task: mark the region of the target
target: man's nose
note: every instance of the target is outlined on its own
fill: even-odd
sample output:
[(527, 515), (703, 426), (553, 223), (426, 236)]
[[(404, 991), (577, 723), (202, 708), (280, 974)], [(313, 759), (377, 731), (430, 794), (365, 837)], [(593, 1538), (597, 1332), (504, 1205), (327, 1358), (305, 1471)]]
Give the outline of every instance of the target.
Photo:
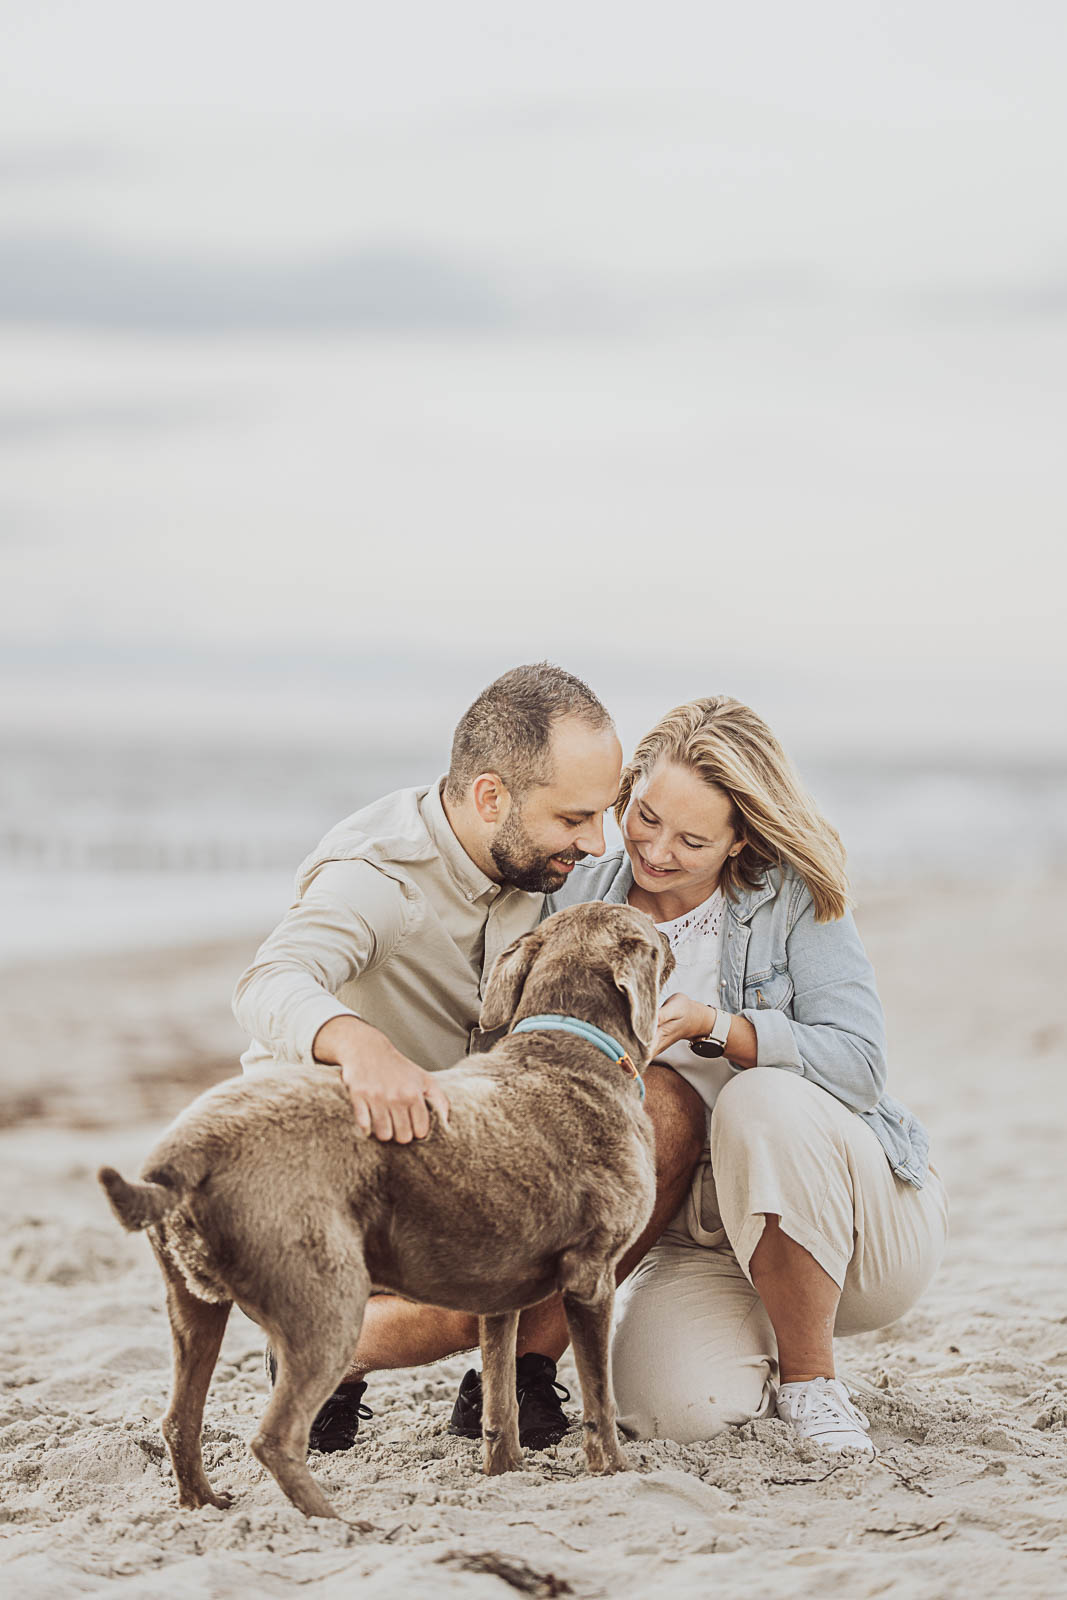
[(579, 849), (588, 854), (599, 857), (603, 855), (606, 849), (603, 821), (603, 815), (589, 822), (575, 840), (575, 848)]

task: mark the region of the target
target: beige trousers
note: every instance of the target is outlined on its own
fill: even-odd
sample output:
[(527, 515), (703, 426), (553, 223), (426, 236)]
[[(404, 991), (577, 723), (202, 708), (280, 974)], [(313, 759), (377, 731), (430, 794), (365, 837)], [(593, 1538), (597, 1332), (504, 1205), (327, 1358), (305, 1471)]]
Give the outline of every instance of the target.
[(698, 1168), (688, 1199), (660, 1239), (620, 1290), (613, 1346), (614, 1384), (621, 1425), (637, 1436), (691, 1443), (767, 1413), (772, 1408), (777, 1367), (775, 1334), (747, 1272), (768, 1213), (779, 1216), (781, 1229), (804, 1247), (843, 1290), (834, 1331), (839, 1336), (884, 1327), (912, 1307), (930, 1281), (942, 1256), (947, 1230), (947, 1202), (943, 1185), (934, 1170), (921, 1191), (896, 1178), (873, 1131), (830, 1093), (783, 1069), (757, 1068), (740, 1073), (720, 1092), (711, 1118), (710, 1155)]

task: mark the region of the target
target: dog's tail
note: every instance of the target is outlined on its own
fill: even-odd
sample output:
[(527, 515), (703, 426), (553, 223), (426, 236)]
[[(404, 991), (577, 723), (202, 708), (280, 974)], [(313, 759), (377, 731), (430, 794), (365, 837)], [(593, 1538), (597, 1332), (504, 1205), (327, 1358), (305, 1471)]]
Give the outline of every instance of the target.
[(126, 1231), (139, 1231), (160, 1221), (180, 1204), (183, 1197), (182, 1189), (174, 1182), (153, 1182), (129, 1183), (115, 1169), (104, 1167), (98, 1171), (98, 1180), (106, 1192), (113, 1211)]

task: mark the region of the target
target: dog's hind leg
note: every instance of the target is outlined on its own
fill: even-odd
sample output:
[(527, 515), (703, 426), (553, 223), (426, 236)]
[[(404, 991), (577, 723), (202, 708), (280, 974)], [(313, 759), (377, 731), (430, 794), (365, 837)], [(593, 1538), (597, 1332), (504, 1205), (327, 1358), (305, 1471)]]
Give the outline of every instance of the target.
[(275, 1301), (255, 1315), (269, 1333), (277, 1361), (277, 1377), (272, 1397), (249, 1448), (266, 1468), (289, 1498), (306, 1516), (335, 1517), (339, 1515), (313, 1478), (306, 1465), (310, 1427), (319, 1408), (343, 1378), (357, 1342), (370, 1287), (369, 1275), (363, 1263), (350, 1261), (325, 1281), (317, 1275), (290, 1273), (284, 1302)]
[(483, 1365), (483, 1435), (484, 1471), (493, 1476), (522, 1467), (522, 1455), (519, 1437), (516, 1386), (516, 1341), (519, 1313), (515, 1311), (479, 1317), (479, 1326)]
[(583, 1407), (583, 1439), (587, 1465), (591, 1472), (608, 1473), (626, 1469), (627, 1462), (618, 1442), (610, 1360), (611, 1327), (614, 1298), (614, 1265), (587, 1287), (583, 1285), (580, 1296), (573, 1291), (564, 1290), (563, 1301), (582, 1393)]
[(224, 1509), (233, 1502), (230, 1494), (215, 1492), (205, 1474), (201, 1452), (201, 1431), (206, 1397), (221, 1345), (231, 1306), (231, 1301), (209, 1302), (194, 1296), (153, 1231), (148, 1234), (164, 1277), (172, 1336), (174, 1361), (172, 1394), (169, 1408), (162, 1422), (162, 1431), (168, 1447), (178, 1486), (180, 1507), (197, 1509), (209, 1504)]

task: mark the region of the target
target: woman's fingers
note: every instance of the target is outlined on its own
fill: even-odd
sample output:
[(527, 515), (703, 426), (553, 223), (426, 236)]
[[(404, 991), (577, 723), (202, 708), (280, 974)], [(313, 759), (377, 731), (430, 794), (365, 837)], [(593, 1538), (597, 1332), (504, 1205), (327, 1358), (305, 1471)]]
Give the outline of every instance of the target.
[(653, 1056), (676, 1043), (698, 1037), (711, 1026), (709, 1008), (685, 995), (680, 993), (669, 997), (660, 1008), (657, 1021), (657, 1031), (653, 1046)]

